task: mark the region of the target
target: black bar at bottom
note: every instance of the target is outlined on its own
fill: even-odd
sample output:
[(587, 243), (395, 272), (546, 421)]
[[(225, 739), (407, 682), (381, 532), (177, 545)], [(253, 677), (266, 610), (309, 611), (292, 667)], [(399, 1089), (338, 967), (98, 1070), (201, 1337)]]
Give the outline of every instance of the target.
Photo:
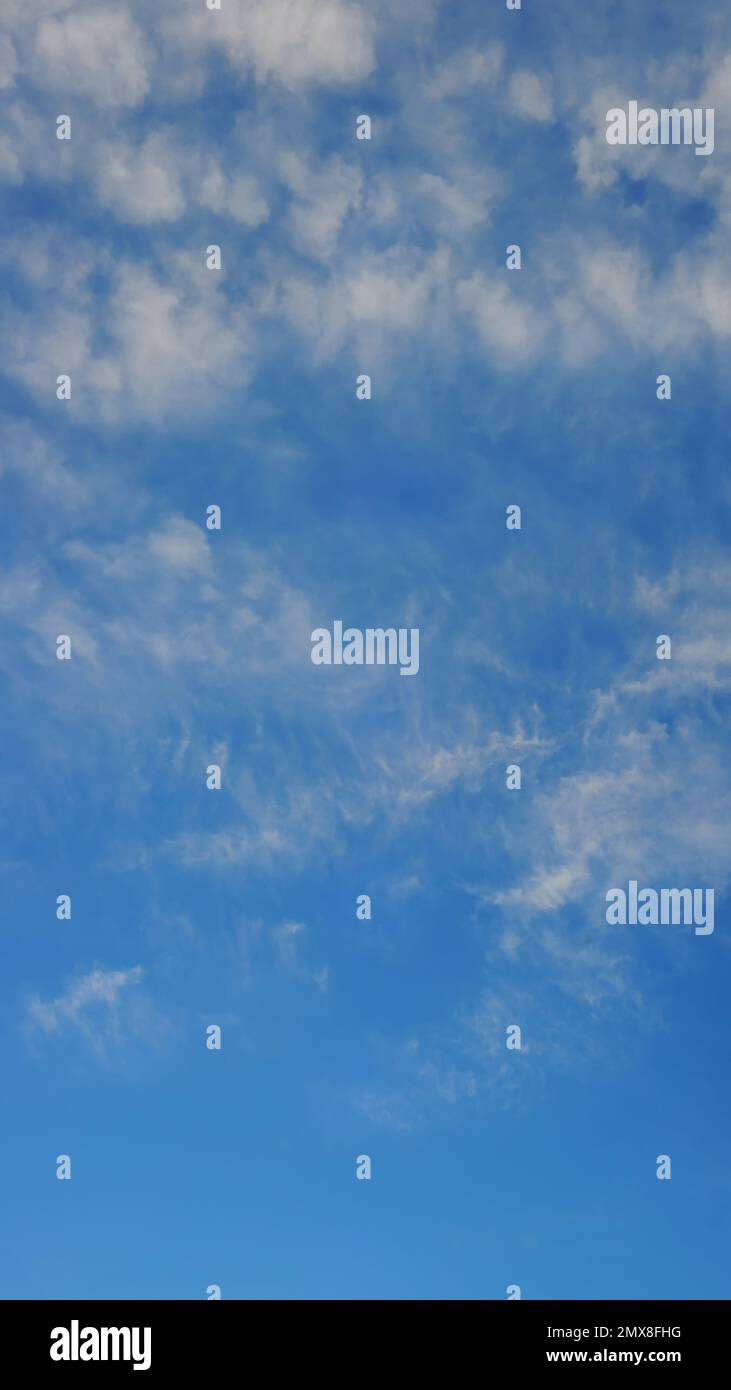
[(143, 1384), (142, 1376), (218, 1374), (233, 1378), (278, 1374), (333, 1371), (348, 1380), (353, 1372), (378, 1376), (400, 1370), (461, 1375), (474, 1360), (488, 1377), (492, 1370), (580, 1371), (590, 1366), (701, 1372), (723, 1366), (729, 1301), (323, 1301), (10, 1301), (0, 1304), (1, 1336), (6, 1359), (14, 1350), (25, 1372), (39, 1371), (44, 1386), (65, 1375), (132, 1375)]

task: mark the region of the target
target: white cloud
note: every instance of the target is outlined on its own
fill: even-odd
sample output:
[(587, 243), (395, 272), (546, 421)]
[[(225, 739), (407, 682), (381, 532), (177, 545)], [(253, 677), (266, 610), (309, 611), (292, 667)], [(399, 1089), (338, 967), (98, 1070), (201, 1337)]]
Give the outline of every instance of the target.
[(122, 220), (137, 224), (177, 220), (185, 210), (185, 201), (178, 166), (184, 162), (183, 153), (175, 150), (167, 133), (157, 132), (147, 136), (136, 149), (127, 138), (105, 143), (99, 148), (95, 184), (99, 202)]
[(418, 192), (434, 202), (435, 207), (432, 217), (433, 224), (442, 236), (446, 237), (457, 232), (463, 232), (489, 220), (490, 214), (489, 198), (496, 184), (496, 179), (478, 178), (472, 170), (460, 177), (445, 177), (435, 174), (425, 173), (418, 176), (416, 184)]
[(426, 84), (426, 95), (429, 100), (440, 101), (444, 99), (462, 95), (466, 91), (476, 86), (492, 85), (500, 74), (504, 60), (504, 45), (496, 42), (489, 45), (484, 50), (464, 49), (453, 55), (440, 66)]
[(171, 266), (171, 279), (163, 283), (150, 270), (131, 264), (120, 269), (110, 305), (107, 328), (114, 345), (112, 353), (89, 364), (87, 371), (91, 386), (96, 389), (102, 413), (114, 417), (132, 412), (156, 418), (204, 403), (208, 408), (224, 387), (230, 391), (248, 377), (248, 335), (245, 315), (234, 310), (218, 293), (217, 277), (203, 268), (202, 259), (194, 274), (190, 265)]
[(219, 216), (229, 217), (241, 225), (254, 229), (268, 219), (269, 208), (255, 176), (249, 173), (224, 173), (212, 149), (196, 144), (189, 146), (178, 141), (169, 130), (157, 130), (136, 144), (126, 138), (99, 143), (92, 175), (96, 196), (102, 206), (110, 209), (120, 220), (137, 225), (176, 221), (194, 204), (209, 208)]
[(341, 158), (334, 158), (326, 162), (322, 168), (316, 168), (303, 156), (294, 152), (289, 152), (281, 158), (280, 167), (281, 176), (296, 198), (289, 213), (294, 245), (315, 259), (327, 261), (332, 257), (345, 220), (349, 213), (357, 208), (361, 202), (363, 179), (359, 170), (346, 164)]
[(210, 570), (211, 560), (204, 530), (184, 518), (175, 516), (165, 520), (160, 529), (142, 537), (131, 536), (126, 542), (109, 544), (96, 548), (84, 542), (72, 541), (66, 545), (65, 552), (70, 559), (93, 568), (98, 576), (116, 582), (159, 583), (161, 570), (175, 576), (207, 575)]
[(242, 8), (243, 34), (236, 37), (228, 50), (246, 63), (253, 61), (258, 80), (275, 76), (292, 85), (311, 80), (350, 83), (367, 77), (374, 67), (374, 58), (371, 25), (367, 12), (358, 5), (343, 3), (339, 0), (300, 0), (296, 7), (287, 0), (252, 0)]
[(165, 1020), (153, 1011), (144, 998), (136, 999), (129, 995), (129, 990), (141, 983), (145, 973), (140, 964), (124, 971), (95, 968), (72, 983), (64, 994), (46, 1001), (34, 996), (29, 1002), (27, 1020), (30, 1027), (46, 1035), (77, 1033), (83, 1037), (100, 1061), (131, 1039), (159, 1037), (167, 1026)]
[(192, 523), (182, 518), (171, 518), (159, 532), (152, 533), (150, 540), (150, 548), (153, 554), (172, 569), (207, 573), (210, 568), (210, 554), (203, 531)]
[(330, 976), (329, 966), (325, 965), (313, 970), (303, 961), (299, 946), (307, 927), (304, 923), (290, 920), (273, 929), (272, 933), (276, 946), (280, 968), (299, 979), (315, 985), (322, 994), (327, 992)]
[(347, 0), (245, 0), (225, 0), (220, 12), (208, 12), (202, 6), (199, 13), (168, 21), (164, 29), (170, 28), (187, 49), (189, 60), (207, 44), (221, 47), (233, 66), (244, 75), (253, 74), (259, 84), (277, 80), (293, 90), (311, 84), (339, 87), (359, 82), (368, 77), (375, 65), (373, 20), (367, 8)]
[(15, 355), (8, 369), (27, 386), (50, 402), (55, 398), (56, 376), (62, 372), (72, 376), (88, 363), (90, 352), (91, 326), (85, 313), (68, 308), (54, 306), (47, 317), (33, 321), (29, 314), (19, 315), (12, 325), (12, 335), (15, 345)]
[(593, 309), (608, 316), (637, 344), (651, 331), (657, 341), (659, 324), (656, 317), (649, 325), (647, 311), (648, 287), (650, 283), (650, 276), (641, 256), (636, 250), (612, 246), (591, 250), (579, 263), (582, 290), (586, 301)]
[(714, 338), (727, 339), (731, 336), (731, 283), (729, 277), (730, 268), (727, 246), (722, 257), (713, 255), (714, 248), (710, 247), (710, 256), (683, 256), (679, 262), (679, 273), (682, 278), (681, 298), (687, 303), (689, 313), (694, 311), (702, 324)]
[(12, 139), (6, 132), (0, 135), (0, 178), (3, 182), (12, 183), (21, 183), (24, 177), (20, 153)]
[(579, 181), (591, 191), (608, 188), (616, 181), (619, 170), (616, 150), (620, 147), (608, 147), (602, 130), (598, 133), (582, 134), (576, 142), (573, 152)]
[(8, 89), (13, 85), (18, 68), (18, 60), (12, 40), (9, 35), (0, 34), (0, 90)]
[(40, 435), (30, 421), (0, 415), (0, 424), (3, 436), (3, 454), (0, 460), (0, 475), (5, 470), (11, 470), (23, 478), (30, 487), (41, 496), (51, 498), (55, 507), (76, 508), (84, 503), (87, 493), (82, 483), (67, 466), (59, 450)]
[(249, 864), (256, 864), (272, 869), (283, 862), (303, 863), (314, 848), (327, 844), (335, 831), (330, 807), (325, 804), (319, 809), (312, 804), (307, 815), (300, 813), (294, 783), (279, 805), (252, 788), (249, 824), (236, 825), (220, 831), (184, 831), (165, 847), (181, 862), (188, 867), (208, 866), (223, 869)]
[(71, 11), (59, 17), (49, 17), (42, 20), (36, 32), (34, 74), (37, 84), (68, 96), (89, 98), (102, 108), (136, 107), (146, 98), (149, 89), (148, 48), (142, 33), (125, 10), (102, 7), (78, 11)]
[(548, 80), (529, 70), (522, 70), (514, 73), (511, 78), (509, 87), (511, 107), (513, 113), (523, 119), (544, 123), (551, 120), (553, 113), (553, 102)]
[[(73, 142), (57, 142), (55, 138), (55, 124), (40, 115), (32, 99), (12, 100), (4, 103), (2, 114), (2, 135), (0, 139), (0, 179), (14, 183), (21, 183), (30, 175), (53, 184), (68, 182), (74, 170), (74, 152), (70, 147)], [(36, 230), (41, 220), (36, 219)]]
[[(518, 885), (492, 894), (492, 902), (531, 913), (552, 914), (571, 901), (590, 900), (592, 920), (601, 927), (605, 888), (639, 877), (670, 883), (678, 879), (723, 888), (729, 877), (725, 831), (731, 811), (731, 803), (723, 767), (694, 701), (731, 688), (731, 624), (727, 603), (728, 564), (671, 571), (663, 581), (636, 583), (637, 604), (657, 621), (672, 609), (673, 655), (670, 663), (656, 661), (653, 629), (630, 664), (620, 671), (608, 690), (597, 692), (576, 741), (583, 750), (583, 767), (534, 800), (531, 834), (521, 840), (520, 855), (527, 868)], [(673, 710), (672, 737), (658, 708)]]
[[(19, 379), (51, 408), (62, 407), (55, 401), (56, 376), (63, 371), (72, 377), (72, 399), (66, 404), (70, 416), (114, 422), (141, 418), (160, 424), (174, 412), (177, 417), (212, 410), (222, 393), (242, 388), (250, 372), (251, 344), (247, 309), (230, 301), (221, 291), (222, 276), (206, 271), (202, 251), (199, 256), (173, 252), (167, 259), (165, 280), (144, 264), (121, 261), (110, 271), (109, 293), (92, 296), (85, 285), (71, 287), (66, 307), (39, 295), (35, 311), (17, 309), (6, 316), (6, 331), (13, 344), (7, 352), (8, 373)], [(94, 266), (91, 262), (83, 267), (86, 276)]]
[(81, 1027), (85, 1013), (90, 1007), (99, 1004), (111, 1009), (117, 1004), (121, 991), (131, 984), (136, 984), (143, 978), (144, 972), (141, 966), (116, 971), (95, 969), (72, 985), (66, 994), (45, 1003), (39, 1000), (33, 1000), (31, 1007), (32, 1016), (44, 1032), (56, 1032), (65, 1022)]
[(269, 215), (269, 207), (255, 178), (248, 174), (238, 174), (228, 178), (209, 153), (202, 162), (196, 179), (197, 189), (197, 202), (217, 213), (227, 215), (242, 225), (254, 229), (266, 221)]
[(283, 276), (280, 289), (281, 306), (285, 317), (310, 343), (317, 361), (327, 361), (346, 344), (353, 350), (363, 354), (363, 360), (381, 360), (393, 348), (394, 334), (417, 332), (422, 328), (435, 332), (434, 317), (429, 311), (439, 290), (447, 280), (447, 259), (440, 251), (431, 256), (400, 249), (381, 254), (362, 256), (325, 280), (293, 274)]
[(472, 319), (482, 342), (490, 353), (508, 365), (530, 359), (540, 351), (547, 325), (534, 306), (515, 295), (504, 282), (489, 279), (483, 272), (475, 272), (469, 279), (461, 281), (457, 287), (457, 301), (464, 313)]

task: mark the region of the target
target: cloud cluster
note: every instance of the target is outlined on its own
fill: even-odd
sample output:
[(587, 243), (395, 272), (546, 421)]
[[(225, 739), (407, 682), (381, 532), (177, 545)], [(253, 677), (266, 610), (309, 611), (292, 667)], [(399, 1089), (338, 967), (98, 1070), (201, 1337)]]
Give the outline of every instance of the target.
[[(210, 413), (235, 397), (250, 379), (256, 344), (290, 333), (316, 364), (327, 364), (346, 349), (383, 367), (409, 342), (438, 360), (467, 361), (476, 354), (507, 372), (557, 360), (570, 371), (607, 358), (617, 349), (671, 351), (710, 341), (725, 350), (731, 331), (726, 225), (731, 177), (722, 142), (710, 161), (682, 160), (683, 151), (609, 148), (603, 137), (603, 115), (623, 91), (600, 49), (584, 78), (573, 73), (559, 102), (544, 71), (511, 61), (501, 39), (455, 48), (408, 84), (394, 61), (401, 20), (382, 4), (372, 11), (347, 0), (293, 6), (283, 0), (231, 0), (219, 11), (133, 3), (117, 8), (10, 7), (0, 55), (0, 80), (8, 102), (0, 145), (0, 175), (14, 185), (38, 179), (61, 190), (78, 187), (109, 229), (91, 248), (71, 239), (60, 260), (77, 260), (77, 281), (42, 297), (27, 255), (35, 234), (23, 226), (6, 236), (5, 256), (30, 280), (31, 298), (9, 294), (3, 352), (6, 368), (43, 402), (59, 371), (75, 371), (79, 383), (71, 407), (81, 420), (166, 422), (182, 395), (189, 415)], [(645, 211), (622, 204), (619, 175), (665, 187), (676, 200), (704, 199), (722, 221), (667, 257), (654, 255)], [(528, 236), (511, 167), (478, 134), (496, 120), (504, 133), (511, 119), (526, 140), (549, 127), (563, 186), (538, 188)], [(216, 61), (253, 87), (252, 108), (210, 140), (189, 117), (187, 104), (216, 79)], [(396, 113), (377, 121), (373, 142), (354, 140), (354, 117), (375, 64)], [(686, 81), (725, 114), (727, 56), (695, 61)], [(325, 149), (314, 133), (326, 95), (345, 89), (357, 102)], [(52, 110), (33, 99), (39, 91), (59, 103), (72, 83), (76, 99), (72, 141), (56, 142)], [(645, 77), (654, 87), (677, 87), (680, 70), (671, 50)], [(511, 241), (522, 245), (526, 268), (510, 274), (504, 264), (507, 225)], [(212, 242), (223, 246), (224, 274), (203, 273), (205, 246)], [(132, 254), (124, 227), (145, 234)], [(397, 168), (386, 156), (397, 135), (401, 156)], [(577, 178), (566, 183), (566, 163), (573, 149)], [(166, 88), (161, 76), (174, 70), (178, 86)]]

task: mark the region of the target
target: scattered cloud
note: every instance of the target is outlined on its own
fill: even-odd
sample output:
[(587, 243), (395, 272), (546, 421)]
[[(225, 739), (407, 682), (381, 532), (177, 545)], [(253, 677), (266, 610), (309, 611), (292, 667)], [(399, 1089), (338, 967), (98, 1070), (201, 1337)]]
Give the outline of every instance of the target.
[(520, 70), (513, 73), (510, 80), (510, 99), (513, 112), (522, 119), (543, 123), (551, 120), (553, 113), (553, 103), (549, 84), (546, 78), (528, 70)]
[(145, 972), (140, 964), (128, 969), (115, 970), (98, 967), (72, 981), (64, 994), (49, 1000), (32, 997), (28, 1004), (27, 1021), (31, 1029), (47, 1036), (81, 1036), (99, 1062), (108, 1060), (131, 1041), (141, 1039), (147, 1042), (161, 1037), (167, 1030), (166, 1020), (143, 998), (136, 998), (136, 988), (144, 980)]
[(125, 10), (102, 6), (42, 18), (35, 35), (33, 76), (39, 86), (65, 95), (72, 91), (78, 96), (89, 98), (99, 106), (116, 109), (138, 106), (146, 97), (150, 88), (148, 46), (143, 34)]

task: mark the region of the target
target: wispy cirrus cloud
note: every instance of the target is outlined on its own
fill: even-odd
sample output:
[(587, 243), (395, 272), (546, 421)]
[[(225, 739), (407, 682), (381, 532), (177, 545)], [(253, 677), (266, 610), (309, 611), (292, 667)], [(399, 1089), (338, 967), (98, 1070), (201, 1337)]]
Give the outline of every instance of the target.
[(28, 1001), (26, 1022), (31, 1031), (45, 1036), (66, 1039), (75, 1036), (83, 1040), (98, 1061), (107, 1061), (133, 1041), (158, 1039), (166, 1033), (168, 1025), (165, 1017), (144, 997), (137, 997), (136, 987), (142, 983), (146, 972), (140, 964), (126, 969), (112, 969), (96, 967), (73, 980), (63, 994), (47, 1000), (34, 996)]

